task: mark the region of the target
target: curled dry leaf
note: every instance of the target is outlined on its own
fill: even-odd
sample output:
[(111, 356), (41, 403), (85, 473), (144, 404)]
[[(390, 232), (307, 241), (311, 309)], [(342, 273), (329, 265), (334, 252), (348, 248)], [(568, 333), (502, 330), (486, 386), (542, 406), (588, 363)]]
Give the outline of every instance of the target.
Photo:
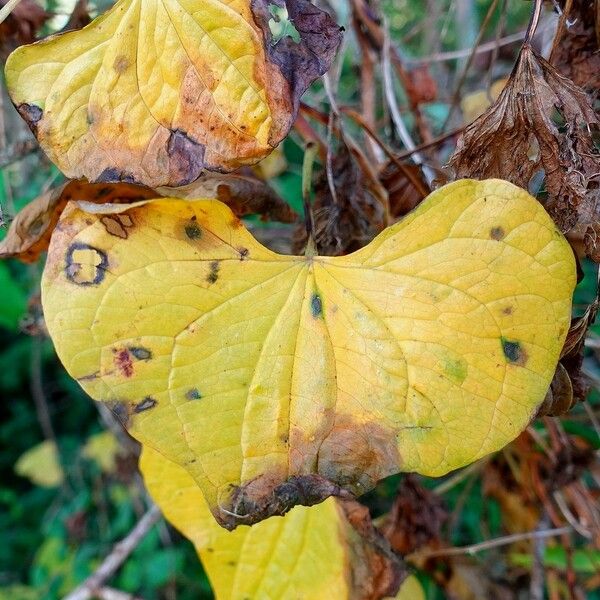
[(590, 382), (582, 371), (586, 335), (589, 328), (595, 321), (598, 310), (599, 301), (597, 297), (587, 308), (582, 316), (574, 318), (566, 338), (557, 369), (545, 399), (538, 411), (538, 416), (547, 415), (556, 416), (566, 413), (575, 403), (585, 400), (590, 388)]
[(599, 205), (598, 176), (600, 172), (600, 158), (592, 142), (591, 129), (599, 125), (585, 93), (568, 79), (561, 75), (529, 46), (524, 45), (509, 81), (496, 102), (465, 130), (450, 161), (457, 177), (501, 177), (527, 189), (536, 174), (543, 171), (548, 198), (544, 205), (563, 233), (579, 226), (585, 230), (589, 228), (588, 253), (598, 259), (600, 247), (591, 229), (598, 220)]
[[(155, 198), (160, 195), (181, 198), (194, 198), (198, 197), (215, 198), (228, 205), (238, 217), (254, 214), (259, 214), (263, 220), (275, 220), (287, 223), (295, 222), (297, 215), (267, 184), (253, 177), (238, 175), (224, 175), (204, 173), (195, 183), (179, 188), (161, 188), (155, 190), (142, 186), (124, 183), (108, 184), (92, 184), (82, 181), (71, 181), (42, 195), (24, 207), (13, 220), (6, 236), (0, 243), (0, 258), (16, 257), (25, 262), (33, 262), (47, 249), (52, 232), (63, 210), (70, 200), (84, 201), (96, 203), (113, 203), (118, 204), (129, 203), (144, 199)], [(113, 233), (120, 231), (123, 237), (125, 225), (106, 216), (106, 223), (113, 222)]]
[(435, 550), (441, 546), (441, 527), (447, 517), (441, 498), (433, 492), (420, 485), (417, 478), (409, 475), (404, 479), (399, 487), (392, 507), (381, 527), (382, 533), (390, 543), (393, 550), (404, 556), (424, 549)]
[(284, 200), (265, 182), (251, 175), (232, 174), (224, 175), (204, 172), (194, 183), (178, 188), (159, 187), (157, 192), (166, 197), (174, 197), (187, 199), (202, 198), (215, 198), (228, 205), (237, 217), (241, 217), (252, 214), (260, 215), (263, 220), (270, 220), (285, 223), (293, 223), (297, 221), (298, 216)]
[(368, 510), (357, 503), (330, 499), (315, 507), (297, 507), (281, 519), (270, 519), (252, 527), (242, 526), (232, 532), (222, 529), (214, 520), (200, 489), (186, 470), (145, 446), (139, 462), (149, 492), (168, 520), (192, 541), (202, 561), (216, 597), (220, 600), (241, 600), (247, 598), (277, 598), (283, 600), (295, 598), (328, 598), (361, 600), (376, 599), (394, 595), (406, 574), (400, 562), (371, 524)]
[(379, 179), (387, 192), (389, 205), (390, 215), (393, 220), (396, 220), (413, 210), (427, 195), (428, 184), (423, 176), (421, 167), (412, 163), (402, 163), (402, 167), (392, 161), (389, 161), (382, 166), (379, 175)]
[[(315, 239), (319, 253), (325, 255), (334, 256), (348, 253), (365, 245), (375, 237), (386, 225), (388, 200), (386, 190), (380, 182), (368, 160), (356, 144), (344, 136), (340, 143), (339, 150), (332, 160), (331, 171), (335, 196), (332, 192), (325, 168), (320, 174), (314, 186), (315, 196), (313, 207), (314, 217)], [(300, 224), (295, 232), (294, 250), (301, 253), (306, 245), (306, 231), (304, 224)]]
[[(53, 234), (42, 283), (44, 312), (50, 335), (67, 370), (93, 398), (108, 403), (135, 438), (185, 468), (200, 486), (217, 521), (229, 528), (284, 513), (296, 504), (315, 504), (346, 489), (362, 494), (383, 477), (402, 470), (438, 476), (502, 447), (524, 429), (547, 392), (568, 328), (576, 273), (572, 251), (541, 205), (524, 191), (506, 182), (461, 180), (433, 192), (416, 210), (357, 252), (343, 257), (282, 256), (260, 245), (226, 206), (217, 201), (160, 199), (128, 205), (93, 205), (93, 215), (80, 204), (70, 202)], [(115, 235), (105, 219), (128, 219), (127, 237)]]
[(92, 202), (110, 203), (115, 202), (129, 202), (156, 197), (156, 192), (147, 188), (130, 184), (90, 184), (80, 181), (71, 181), (43, 194), (25, 206), (15, 217), (12, 221), (6, 236), (0, 243), (0, 258), (16, 257), (25, 262), (33, 262), (38, 259), (40, 254), (47, 249), (52, 232), (63, 210), (70, 200), (84, 200)]
[[(114, 7), (80, 31), (68, 32), (16, 50), (6, 62), (6, 79), (11, 97), (22, 117), (27, 121), (47, 154), (67, 176), (98, 182), (123, 181), (155, 186), (183, 186), (195, 180), (203, 169), (226, 171), (261, 160), (284, 138), (293, 123), (301, 95), (311, 82), (327, 70), (341, 40), (340, 27), (326, 14), (306, 0), (233, 0), (145, 1), (119, 0)], [(287, 35), (275, 42), (269, 23), (274, 20), (268, 7), (281, 7), (298, 33), (298, 42)]]
[[(568, 26), (561, 36), (560, 41), (552, 58), (558, 70), (568, 77), (576, 84), (596, 94), (600, 88), (600, 10), (598, 0), (573, 0), (568, 16)], [(563, 0), (562, 4), (564, 9), (566, 4)]]

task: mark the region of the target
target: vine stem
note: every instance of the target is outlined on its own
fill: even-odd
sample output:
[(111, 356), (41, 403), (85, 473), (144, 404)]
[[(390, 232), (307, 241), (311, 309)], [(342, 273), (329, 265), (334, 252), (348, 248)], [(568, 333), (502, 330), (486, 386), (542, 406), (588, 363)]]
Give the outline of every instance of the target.
[(9, 0), (0, 10), (0, 25), (5, 20), (21, 1), (22, 0)]
[(305, 150), (302, 169), (302, 196), (304, 212), (304, 218), (307, 237), (307, 241), (305, 251), (305, 256), (310, 257), (317, 255), (317, 249), (314, 234), (314, 219), (311, 204), (312, 175), (314, 162), (318, 148), (316, 143), (312, 142), (308, 142), (305, 147)]
[(543, 4), (543, 0), (534, 0), (534, 4), (531, 15), (530, 20), (526, 32), (524, 40), (524, 46), (529, 45), (536, 31), (539, 21)]

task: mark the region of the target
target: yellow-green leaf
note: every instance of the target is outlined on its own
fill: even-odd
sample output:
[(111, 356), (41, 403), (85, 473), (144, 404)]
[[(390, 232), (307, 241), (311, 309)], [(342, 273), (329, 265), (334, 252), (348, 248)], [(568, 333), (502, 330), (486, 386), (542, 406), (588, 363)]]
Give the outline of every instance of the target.
[(103, 472), (109, 473), (115, 470), (117, 456), (120, 448), (118, 440), (112, 432), (107, 430), (91, 436), (86, 442), (82, 450), (82, 455), (87, 458), (96, 462)]
[[(52, 239), (43, 280), (43, 304), (48, 328), (64, 366), (93, 398), (109, 403), (135, 437), (186, 469), (200, 486), (216, 518), (227, 528), (284, 512), (296, 504), (313, 504), (345, 488), (360, 494), (391, 473), (409, 470), (436, 477), (503, 447), (525, 428), (548, 390), (570, 322), (571, 298), (577, 276), (572, 251), (541, 205), (520, 188), (499, 180), (461, 180), (435, 191), (401, 222), (388, 228), (363, 249), (344, 257), (280, 256), (259, 244), (225, 205), (213, 200), (188, 201), (157, 199), (128, 206), (95, 206), (95, 215), (73, 202), (66, 209)], [(129, 218), (128, 239), (113, 236), (103, 223), (99, 209)]]
[(154, 187), (163, 185), (180, 186), (195, 180), (204, 168), (221, 171), (253, 163), (266, 156), (286, 135), (295, 119), (300, 96), (312, 81), (328, 69), (341, 39), (340, 29), (330, 17), (306, 0), (297, 0), (287, 6), (288, 16), (298, 36), (275, 39), (268, 22), (273, 20), (269, 7), (286, 9), (284, 0), (119, 0), (113, 8), (81, 30), (64, 33), (18, 49), (6, 61), (6, 80), (12, 100), (31, 127), (45, 151), (68, 177), (85, 177), (91, 181), (122, 181), (142, 183)]
[(51, 440), (47, 440), (31, 448), (21, 455), (15, 464), (14, 470), (18, 475), (28, 478), (35, 484), (42, 487), (54, 487), (60, 485), (64, 479), (64, 474), (60, 463), (58, 451), (55, 443)]
[[(140, 465), (148, 491), (171, 523), (193, 542), (208, 576), (217, 600), (241, 600), (249, 598), (271, 598), (280, 600), (363, 599), (383, 596), (397, 588), (401, 570), (396, 571), (386, 555), (358, 532), (348, 518), (343, 502), (331, 498), (314, 507), (296, 507), (283, 518), (271, 518), (252, 527), (242, 526), (231, 532), (220, 527), (213, 518), (200, 489), (185, 470), (148, 447), (143, 448)], [(401, 593), (415, 584), (409, 579), (406, 588), (401, 588), (398, 598), (410, 598)]]

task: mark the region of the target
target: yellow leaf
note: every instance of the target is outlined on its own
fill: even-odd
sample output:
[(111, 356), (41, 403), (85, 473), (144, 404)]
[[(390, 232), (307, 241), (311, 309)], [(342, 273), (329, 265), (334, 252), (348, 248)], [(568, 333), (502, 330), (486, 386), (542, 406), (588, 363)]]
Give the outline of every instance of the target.
[[(374, 553), (373, 547), (352, 526), (343, 507), (343, 502), (330, 498), (315, 507), (296, 507), (283, 518), (272, 518), (250, 527), (244, 525), (231, 532), (220, 527), (213, 518), (200, 489), (185, 470), (145, 446), (139, 461), (147, 489), (168, 520), (194, 544), (213, 588), (217, 600), (242, 600), (248, 598), (271, 598), (281, 600), (310, 600), (382, 597), (386, 590), (378, 586), (393, 586), (398, 579), (389, 571), (385, 556)], [(374, 589), (384, 593), (373, 594)], [(410, 598), (401, 594), (398, 598)]]
[(119, 442), (112, 432), (108, 431), (104, 431), (90, 437), (87, 441), (82, 450), (82, 455), (87, 458), (96, 462), (100, 467), (103, 472), (108, 473), (115, 471), (116, 458), (119, 452)]
[(221, 171), (256, 162), (267, 155), (286, 135), (295, 119), (300, 96), (312, 81), (327, 71), (341, 39), (340, 29), (330, 17), (305, 0), (289, 3), (289, 18), (300, 36), (298, 41), (286, 36), (276, 42), (268, 24), (273, 18), (268, 8), (286, 4), (281, 0), (119, 0), (113, 7), (82, 30), (64, 33), (18, 49), (6, 61), (6, 81), (13, 101), (49, 156), (68, 177), (85, 177), (91, 181), (123, 181), (141, 183), (154, 187), (163, 185), (180, 186), (195, 180), (204, 168)]
[[(66, 208), (52, 239), (42, 285), (46, 323), (65, 368), (92, 397), (108, 403), (136, 438), (185, 468), (200, 486), (216, 518), (226, 527), (257, 521), (298, 504), (313, 504), (339, 491), (338, 485), (360, 494), (391, 473), (409, 470), (436, 477), (503, 447), (525, 428), (548, 390), (570, 322), (571, 297), (577, 279), (572, 251), (541, 205), (520, 188), (501, 180), (461, 180), (435, 191), (402, 221), (388, 228), (363, 249), (344, 257), (281, 256), (260, 245), (224, 205), (216, 201), (151, 200), (127, 206), (94, 205), (96, 215), (74, 202)], [(131, 223), (127, 240), (113, 235), (104, 227), (99, 209), (126, 216)]]
[(14, 469), (17, 474), (21, 476), (29, 479), (35, 484), (42, 487), (54, 487), (60, 485), (64, 479), (64, 474), (60, 462), (57, 448), (55, 443), (49, 439), (27, 450), (27, 451), (20, 456), (15, 465)]
[(410, 575), (403, 582), (395, 598), (397, 600), (426, 600), (425, 593), (418, 579), (414, 575)]

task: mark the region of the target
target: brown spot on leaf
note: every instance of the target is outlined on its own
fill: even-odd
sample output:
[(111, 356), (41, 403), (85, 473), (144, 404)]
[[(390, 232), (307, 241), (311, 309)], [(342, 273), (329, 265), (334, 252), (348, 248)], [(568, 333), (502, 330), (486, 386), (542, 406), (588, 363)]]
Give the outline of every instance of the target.
[(192, 217), (189, 223), (187, 223), (184, 227), (185, 234), (189, 239), (194, 240), (199, 240), (202, 236), (202, 231), (200, 227), (197, 223), (195, 217)]
[(128, 233), (127, 228), (132, 225), (131, 217), (127, 216), (127, 220), (123, 219), (121, 215), (111, 215), (109, 216), (103, 216), (100, 221), (110, 235), (124, 239), (128, 239)]
[(357, 423), (351, 415), (336, 415), (334, 426), (321, 444), (318, 453), (318, 470), (319, 474), (358, 495), (368, 491), (381, 479), (400, 470), (401, 460), (398, 451), (395, 432), (375, 422), (365, 423)]
[(497, 226), (490, 229), (490, 238), (494, 240), (498, 241), (502, 240), (505, 236), (505, 232), (503, 228), (499, 226)]
[(248, 248), (242, 247), (238, 249), (238, 251), (240, 256), (240, 260), (242, 260), (242, 261), (247, 259), (249, 255), (249, 251)]
[(116, 183), (121, 182), (134, 184), (137, 183), (133, 175), (129, 173), (121, 171), (115, 168), (105, 168), (95, 180), (96, 183)]
[(120, 55), (115, 58), (114, 64), (113, 62), (113, 67), (116, 72), (120, 74), (124, 73), (128, 67), (129, 67), (130, 63), (127, 57), (122, 55)]
[(511, 306), (507, 306), (502, 309), (502, 314), (507, 315), (507, 316), (512, 314), (513, 312), (513, 307)]

